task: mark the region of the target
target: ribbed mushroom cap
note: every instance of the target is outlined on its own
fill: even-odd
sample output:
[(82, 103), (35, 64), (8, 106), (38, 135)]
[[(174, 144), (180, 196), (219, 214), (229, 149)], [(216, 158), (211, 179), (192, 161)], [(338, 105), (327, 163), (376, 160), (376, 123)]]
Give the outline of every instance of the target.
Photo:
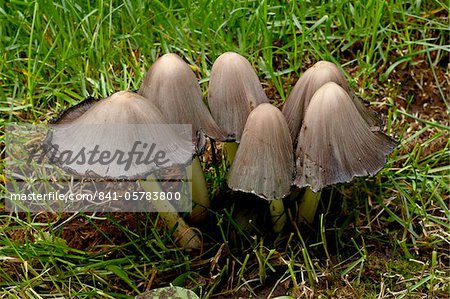
[(254, 70), (248, 60), (236, 53), (232, 52), (226, 52), (217, 58), (212, 67), (209, 84), (208, 97), (208, 103), (213, 117), (221, 129), (227, 134), (231, 136), (235, 136), (236, 141), (240, 140), (247, 118), (251, 111), (260, 104), (269, 102), (263, 90), (260, 82)]
[(199, 84), (195, 75), (187, 63), (184, 62), (178, 55), (170, 53), (164, 55), (153, 64), (149, 70), (138, 92), (140, 94), (157, 106), (169, 123), (180, 124), (192, 124), (194, 140), (198, 131), (203, 130), (206, 135), (214, 139), (222, 140), (226, 140), (227, 138), (214, 121), (207, 107), (203, 101), (202, 93)]
[(228, 186), (234, 190), (237, 190), (255, 194), (260, 197), (269, 200), (280, 199), (289, 193), (290, 187), (292, 183), (294, 163), (292, 148), (292, 143), (287, 124), (280, 110), (270, 104), (266, 103), (258, 106), (250, 113), (245, 126), (240, 145), (238, 149), (228, 177)]
[(386, 156), (397, 146), (395, 141), (378, 130), (373, 130), (361, 115), (345, 90), (334, 82), (329, 82), (324, 85), (316, 92), (312, 98), (305, 116), (302, 128), (299, 135), (296, 153), (296, 177), (294, 183), (300, 187), (310, 186), (312, 190), (317, 191), (326, 186), (343, 182), (349, 182), (353, 177), (360, 176), (374, 175), (381, 170), (386, 162)]
[[(152, 144), (155, 144), (153, 155), (158, 151), (164, 151), (166, 155), (164, 159), (169, 161), (163, 165), (157, 165), (153, 163), (136, 163), (138, 154), (134, 154), (130, 167), (124, 173), (124, 168), (116, 159), (111, 163), (72, 163), (58, 162), (59, 166), (74, 174), (105, 178), (124, 179), (145, 178), (146, 174), (164, 167), (179, 164), (188, 164), (192, 158), (193, 147), (189, 136), (183, 136), (170, 127), (157, 108), (146, 99), (136, 93), (123, 91), (116, 93), (105, 99), (96, 102), (90, 101), (86, 104), (81, 104), (72, 108), (67, 113), (63, 113), (60, 119), (50, 126), (50, 130), (45, 142), (47, 153), (59, 157), (64, 157), (64, 152), (70, 151), (76, 155), (81, 152), (87, 153), (97, 146), (99, 152), (109, 151), (111, 155), (107, 160), (120, 151), (124, 153), (122, 161), (126, 159), (136, 141), (141, 142), (136, 149), (143, 152), (142, 161), (150, 150)], [(143, 146), (145, 142), (147, 146)]]
[(294, 145), (297, 143), (297, 138), (301, 128), (302, 123), (304, 119), (305, 113), (312, 98), (316, 91), (327, 82), (334, 82), (343, 88), (346, 92), (350, 94), (353, 102), (360, 113), (367, 122), (372, 126), (379, 126), (379, 122), (373, 114), (366, 110), (363, 104), (350, 90), (348, 84), (344, 75), (336, 65), (330, 62), (324, 61), (319, 61), (306, 71), (297, 82), (287, 99), (283, 107), (282, 111), (285, 117), (289, 127)]

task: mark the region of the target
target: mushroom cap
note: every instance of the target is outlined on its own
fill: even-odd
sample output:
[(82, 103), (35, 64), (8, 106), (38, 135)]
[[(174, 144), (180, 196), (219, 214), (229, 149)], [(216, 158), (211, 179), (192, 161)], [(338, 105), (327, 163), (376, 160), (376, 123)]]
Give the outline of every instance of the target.
[(188, 64), (183, 61), (177, 54), (170, 53), (164, 55), (155, 62), (150, 68), (138, 92), (141, 95), (146, 98), (156, 106), (162, 113), (169, 123), (184, 124), (192, 124), (193, 130), (193, 139), (197, 141), (197, 132), (203, 130), (206, 135), (214, 139), (223, 140), (228, 139), (216, 124), (203, 100), (202, 91), (195, 75)]
[(241, 191), (255, 194), (260, 197), (267, 200), (281, 199), (289, 193), (292, 182), (294, 166), (292, 143), (287, 124), (280, 110), (268, 103), (264, 103), (255, 108), (250, 114), (247, 120), (242, 137), (240, 145), (238, 149), (227, 180), (230, 188)]
[(208, 103), (213, 117), (221, 129), (230, 136), (235, 136), (236, 141), (240, 140), (248, 116), (252, 110), (260, 104), (269, 102), (263, 90), (260, 82), (253, 68), (247, 59), (237, 53), (231, 52), (226, 52), (217, 58), (212, 67), (209, 84), (208, 97)]
[[(88, 104), (81, 104), (73, 108), (67, 113), (63, 113), (59, 120), (50, 126), (48, 135), (44, 143), (47, 154), (56, 158), (56, 164), (74, 174), (84, 176), (117, 179), (129, 179), (144, 178), (151, 172), (173, 165), (190, 163), (193, 155), (193, 148), (190, 137), (190, 133), (183, 131), (177, 132), (173, 126), (168, 125), (162, 115), (156, 107), (141, 96), (132, 92), (123, 91), (114, 94), (107, 98), (96, 102), (90, 100)], [(150, 159), (159, 151), (163, 151), (168, 162), (161, 165), (138, 162), (137, 154), (133, 155), (129, 169), (124, 170), (124, 166), (117, 161), (122, 151), (123, 155), (122, 161), (126, 160), (135, 143), (137, 151), (142, 151), (141, 161), (146, 158), (151, 146), (156, 144)], [(111, 152), (110, 156), (106, 160), (112, 159), (113, 155), (117, 155), (112, 163), (90, 163), (86, 160), (82, 163), (67, 163), (67, 160), (57, 158), (68, 157), (63, 153), (73, 152), (72, 159), (80, 152), (88, 154), (91, 150), (95, 150), (96, 145), (99, 152)]]
[(351, 181), (353, 177), (360, 176), (374, 175), (381, 170), (386, 162), (386, 156), (397, 146), (395, 141), (378, 130), (372, 129), (359, 112), (349, 95), (342, 87), (333, 82), (328, 82), (318, 89), (312, 98), (305, 115), (304, 121), (298, 139), (298, 143), (296, 151), (296, 177), (293, 183), (300, 187), (310, 186), (313, 191), (317, 191), (327, 186), (338, 183)]
[(366, 109), (364, 105), (350, 89), (344, 75), (336, 65), (330, 62), (324, 61), (319, 61), (306, 71), (297, 82), (287, 99), (282, 110), (288, 124), (293, 142), (295, 147), (297, 142), (297, 138), (303, 122), (305, 114), (311, 99), (317, 90), (323, 85), (328, 82), (334, 82), (342, 87), (346, 92), (350, 94), (352, 100), (360, 113), (370, 126), (376, 127), (380, 126), (380, 122), (374, 114)]

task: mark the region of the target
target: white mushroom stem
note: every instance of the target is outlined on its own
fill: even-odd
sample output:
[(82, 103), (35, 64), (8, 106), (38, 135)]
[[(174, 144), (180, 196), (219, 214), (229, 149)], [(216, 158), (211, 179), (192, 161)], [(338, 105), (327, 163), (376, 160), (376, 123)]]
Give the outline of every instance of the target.
[(281, 199), (277, 199), (270, 201), (269, 208), (274, 232), (277, 233), (281, 232), (284, 227), (286, 223), (287, 219), (284, 207), (283, 200)]
[(237, 151), (239, 144), (235, 142), (227, 142), (223, 144), (223, 151), (227, 161), (230, 166), (231, 166)]
[(304, 194), (301, 202), (300, 203), (298, 212), (299, 220), (304, 221), (310, 224), (313, 222), (321, 196), (321, 191), (315, 192), (309, 187), (307, 187)]
[[(202, 242), (201, 238), (195, 229), (186, 224), (186, 222), (182, 219), (178, 213), (168, 200), (153, 200), (152, 203), (158, 211), (160, 217), (168, 230), (173, 230), (173, 237), (176, 243), (181, 247), (188, 250), (201, 250), (202, 246)], [(149, 176), (146, 181), (141, 181), (141, 185), (146, 192), (162, 192), (161, 188), (159, 184), (153, 176)]]
[(189, 220), (196, 222), (200, 222), (206, 218), (208, 210), (210, 207), (210, 200), (207, 188), (206, 180), (205, 180), (202, 168), (198, 157), (195, 157), (192, 162), (190, 171), (188, 168), (187, 172), (192, 171), (192, 200), (194, 205), (192, 211), (189, 216)]

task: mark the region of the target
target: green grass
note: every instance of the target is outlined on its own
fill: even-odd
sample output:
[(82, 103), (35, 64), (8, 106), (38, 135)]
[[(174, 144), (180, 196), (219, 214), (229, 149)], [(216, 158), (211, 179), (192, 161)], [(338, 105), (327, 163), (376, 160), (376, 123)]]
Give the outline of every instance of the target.
[[(386, 131), (400, 141), (383, 171), (376, 176), (327, 189), (323, 194), (316, 221), (312, 227), (294, 226), (277, 236), (257, 233), (268, 230), (255, 224), (247, 228), (239, 221), (238, 204), (213, 211), (213, 229), (205, 230), (204, 235), (208, 250), (199, 256), (191, 255), (176, 247), (169, 233), (162, 229), (155, 214), (66, 214), (58, 215), (3, 212), (0, 217), (0, 298), (132, 298), (147, 288), (173, 284), (190, 288), (203, 298), (214, 295), (231, 296), (232, 289), (243, 295), (279, 296), (286, 292), (293, 296), (387, 298), (446, 297), (450, 291), (450, 258), (449, 254), (450, 230), (448, 59), (449, 52), (448, 3), (437, 1), (333, 1), (327, 4), (317, 1), (121, 1), (17, 1), (0, 2), (0, 109), (2, 126), (9, 122), (45, 123), (60, 112), (89, 96), (104, 97), (118, 90), (137, 90), (150, 65), (163, 53), (176, 52), (190, 64), (198, 76), (205, 94), (212, 62), (224, 51), (235, 51), (248, 58), (257, 71), (272, 101), (280, 105), (285, 99), (299, 75), (314, 62), (323, 59), (337, 63), (345, 72), (353, 89), (375, 108), (386, 121)], [(224, 165), (216, 169), (207, 164), (207, 177), (213, 194), (223, 193)], [(69, 246), (77, 239), (79, 250)]]

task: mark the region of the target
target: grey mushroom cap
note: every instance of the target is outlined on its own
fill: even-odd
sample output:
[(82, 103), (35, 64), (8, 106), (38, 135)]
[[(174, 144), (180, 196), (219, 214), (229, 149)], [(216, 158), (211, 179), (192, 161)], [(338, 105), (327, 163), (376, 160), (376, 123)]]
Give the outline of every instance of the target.
[(155, 62), (150, 68), (138, 92), (141, 95), (146, 98), (156, 106), (162, 113), (169, 123), (186, 124), (192, 124), (193, 134), (193, 139), (197, 141), (197, 132), (202, 131), (208, 136), (214, 139), (223, 140), (229, 139), (220, 129), (215, 122), (203, 100), (202, 91), (195, 75), (187, 63), (186, 63), (176, 54), (170, 53), (164, 55)]
[(213, 117), (221, 129), (228, 135), (235, 136), (236, 141), (240, 140), (247, 118), (251, 111), (260, 104), (265, 103), (269, 103), (268, 99), (254, 70), (249, 61), (239, 54), (232, 52), (226, 52), (217, 58), (212, 67), (209, 84), (208, 97), (208, 103)]
[(380, 125), (378, 120), (374, 115), (374, 114), (367, 110), (364, 105), (350, 89), (344, 75), (338, 67), (333, 63), (326, 61), (319, 61), (306, 71), (297, 82), (287, 99), (283, 107), (282, 111), (287, 121), (290, 130), (294, 145), (296, 145), (298, 136), (305, 116), (306, 111), (311, 100), (316, 91), (327, 82), (334, 82), (343, 88), (351, 97), (351, 98), (359, 112), (370, 126), (376, 127)]
[(302, 128), (299, 135), (296, 153), (296, 176), (293, 183), (299, 187), (309, 186), (313, 191), (317, 191), (327, 186), (339, 183), (351, 181), (354, 177), (361, 176), (374, 175), (381, 170), (386, 162), (386, 156), (397, 146), (395, 141), (378, 130), (374, 130), (365, 120), (358, 110), (350, 97), (342, 87), (332, 81), (324, 85), (316, 92), (312, 98), (305, 116)]
[[(174, 165), (185, 165), (190, 163), (194, 150), (191, 140), (190, 132), (168, 125), (161, 113), (155, 106), (137, 93), (123, 91), (114, 94), (105, 99), (76, 106), (51, 125), (44, 145), (48, 155), (52, 156), (57, 165), (73, 174), (85, 177), (115, 179), (130, 179), (145, 178), (147, 174)], [(111, 159), (115, 154), (117, 158), (110, 163), (91, 162), (90, 164), (87, 160), (82, 163), (69, 163), (63, 158), (65, 153), (72, 152), (74, 157), (80, 152), (88, 153), (97, 147), (98, 152), (110, 152), (109, 157), (104, 156), (103, 161)], [(146, 158), (153, 144), (155, 144), (152, 157), (159, 151), (165, 152), (165, 156), (160, 161), (168, 160), (163, 164), (141, 162)], [(135, 143), (137, 150), (142, 152), (139, 163), (137, 152), (133, 156), (128, 169), (124, 170), (124, 165), (116, 161), (123, 152), (123, 161), (128, 158)], [(99, 153), (94, 161), (100, 157)]]
[(258, 106), (250, 113), (245, 126), (240, 145), (238, 149), (227, 180), (228, 185), (231, 189), (245, 192), (252, 193), (264, 199), (269, 200), (280, 199), (289, 193), (292, 182), (294, 166), (294, 160), (292, 148), (292, 143), (287, 124), (280, 110), (270, 104), (266, 103)]

